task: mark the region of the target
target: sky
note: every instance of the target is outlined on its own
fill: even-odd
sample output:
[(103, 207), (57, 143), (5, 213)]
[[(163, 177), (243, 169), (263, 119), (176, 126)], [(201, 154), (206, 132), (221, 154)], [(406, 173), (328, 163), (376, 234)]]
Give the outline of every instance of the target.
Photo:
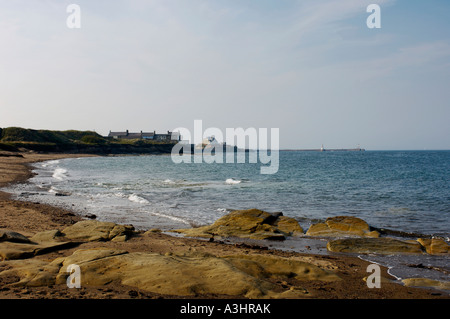
[[(12, 1), (0, 0), (0, 127), (16, 126), (35, 129), (68, 130), (94, 130), (104, 136), (111, 131), (150, 131), (165, 132), (182, 126), (194, 133), (194, 120), (202, 120), (203, 129), (214, 127), (226, 132), (226, 128), (279, 128), (279, 148), (343, 148), (359, 146), (369, 150), (450, 149), (450, 0), (139, 0), (69, 0)], [(372, 14), (365, 9), (372, 3), (380, 5), (381, 28), (368, 28), (366, 20)], [(69, 28), (67, 7), (73, 3), (80, 6), (80, 28)]]

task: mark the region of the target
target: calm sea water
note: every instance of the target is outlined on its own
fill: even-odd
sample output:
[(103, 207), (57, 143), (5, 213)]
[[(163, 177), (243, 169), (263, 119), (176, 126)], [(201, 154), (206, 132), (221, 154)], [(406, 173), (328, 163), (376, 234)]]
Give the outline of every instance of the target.
[[(132, 224), (139, 229), (159, 228), (164, 229), (183, 228), (211, 223), (231, 210), (255, 208), (272, 212), (282, 211), (284, 215), (296, 218), (305, 230), (310, 224), (331, 216), (344, 215), (358, 216), (374, 227), (450, 237), (450, 151), (377, 151), (355, 152), (306, 152), (280, 151), (279, 171), (272, 175), (260, 175), (261, 164), (238, 163), (210, 164), (206, 163), (178, 164), (173, 163), (170, 156), (134, 156), (79, 158), (51, 161), (35, 164), (36, 176), (15, 190), (21, 197), (57, 205), (68, 206), (85, 213), (95, 214), (98, 219)], [(56, 193), (63, 193), (70, 196), (55, 196)]]

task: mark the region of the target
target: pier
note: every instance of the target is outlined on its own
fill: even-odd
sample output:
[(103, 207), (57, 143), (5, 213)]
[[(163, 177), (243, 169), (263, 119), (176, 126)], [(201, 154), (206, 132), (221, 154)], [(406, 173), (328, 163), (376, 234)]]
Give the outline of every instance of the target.
[(351, 148), (333, 149), (327, 149), (323, 147), (323, 144), (322, 147), (319, 149), (282, 149), (282, 151), (302, 151), (321, 152), (356, 152), (354, 151), (360, 152), (364, 152), (365, 150), (365, 149), (358, 146), (355, 148)]

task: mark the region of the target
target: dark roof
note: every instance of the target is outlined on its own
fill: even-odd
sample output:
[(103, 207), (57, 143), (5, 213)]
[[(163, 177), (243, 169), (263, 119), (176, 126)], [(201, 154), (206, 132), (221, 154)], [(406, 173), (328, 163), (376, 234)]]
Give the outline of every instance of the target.
[(126, 136), (127, 134), (127, 132), (110, 132), (108, 135), (108, 137), (119, 136)]
[(110, 131), (108, 135), (108, 137), (116, 137), (132, 139), (137, 139), (147, 137), (156, 137), (154, 138), (161, 137), (169, 138), (174, 137), (179, 137), (179, 133), (177, 132), (173, 133), (168, 131), (168, 134), (159, 134), (155, 132), (150, 132), (130, 133), (129, 131), (121, 132), (114, 132)]

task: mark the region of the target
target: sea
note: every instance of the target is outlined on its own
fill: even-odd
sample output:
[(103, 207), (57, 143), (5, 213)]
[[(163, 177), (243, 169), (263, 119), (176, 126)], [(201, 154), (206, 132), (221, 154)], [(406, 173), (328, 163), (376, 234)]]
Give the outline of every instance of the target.
[[(372, 227), (391, 230), (399, 234), (417, 236), (436, 236), (448, 241), (450, 236), (450, 151), (338, 151), (332, 152), (296, 151), (280, 151), (278, 171), (274, 174), (261, 174), (261, 163), (249, 163), (249, 153), (237, 154), (234, 162), (214, 163), (205, 162), (175, 163), (170, 155), (138, 155), (72, 158), (33, 163), (34, 176), (25, 183), (15, 185), (9, 190), (19, 199), (49, 204), (73, 210), (84, 216), (95, 216), (97, 220), (133, 225), (137, 229), (143, 230), (157, 228), (169, 233), (173, 229), (195, 227), (209, 224), (233, 210), (255, 208), (270, 212), (279, 212), (296, 219), (305, 231), (312, 224), (333, 216), (355, 216), (363, 219)], [(392, 274), (399, 278), (414, 275), (449, 280), (450, 266), (448, 257), (422, 256), (418, 259), (395, 256), (382, 257), (374, 255), (369, 258), (376, 263), (388, 263)], [(268, 245), (274, 248), (319, 252), (324, 252), (323, 248), (327, 241), (301, 238)]]

